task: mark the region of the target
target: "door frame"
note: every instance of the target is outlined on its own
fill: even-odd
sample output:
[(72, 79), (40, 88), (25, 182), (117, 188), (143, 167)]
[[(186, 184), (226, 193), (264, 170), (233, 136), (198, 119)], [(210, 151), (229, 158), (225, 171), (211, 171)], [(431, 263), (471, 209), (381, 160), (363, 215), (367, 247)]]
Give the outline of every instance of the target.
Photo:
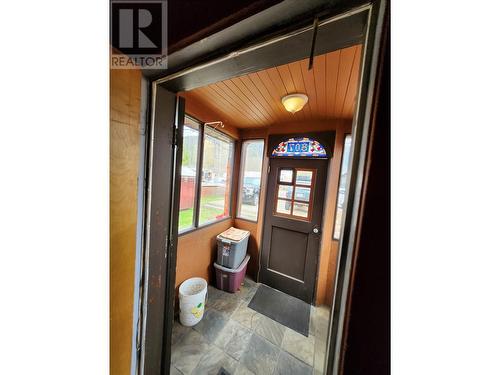
[[(296, 55), (304, 52), (289, 48), (295, 43), (306, 43), (313, 31), (312, 20), (318, 17), (318, 35), (336, 27), (337, 31), (326, 42), (325, 38), (316, 41), (315, 54), (320, 54), (362, 42), (364, 47), (363, 52), (357, 103), (353, 120), (353, 145), (351, 149), (351, 164), (348, 176), (346, 207), (339, 247), (339, 258), (334, 288), (335, 296), (330, 318), (326, 359), (326, 374), (337, 374), (340, 370), (341, 351), (354, 248), (356, 243), (357, 226), (363, 183), (375, 88), (384, 18), (386, 13), (386, 0), (380, 0), (348, 7), (339, 8), (326, 1), (323, 7), (310, 11), (306, 17), (290, 17), (290, 13), (282, 14), (276, 13), (282, 4), (291, 2), (287, 0), (270, 8), (282, 22), (273, 22), (282, 27), (281, 32), (268, 32), (267, 37), (260, 37), (251, 44), (243, 34), (238, 34), (238, 26), (249, 29), (245, 20), (222, 31), (226, 36), (228, 31), (239, 35), (241, 49), (234, 48), (234, 43), (220, 49), (222, 55), (214, 56), (212, 51), (198, 43), (198, 57), (190, 53), (183, 55), (175, 54), (178, 64), (164, 73), (154, 76), (148, 73), (151, 84), (151, 109), (155, 106), (156, 94), (160, 88), (175, 93), (242, 74), (260, 70), (266, 66), (256, 66), (254, 61), (262, 61), (273, 66), (307, 57)], [(166, 274), (167, 283), (162, 285), (166, 308), (164, 319), (161, 323), (163, 335), (167, 335), (172, 329), (177, 247), (175, 234), (165, 252), (168, 258)], [(171, 348), (163, 342), (161, 350), (156, 351), (158, 357), (147, 360), (162, 364), (156, 373), (168, 374)], [(146, 327), (147, 308), (144, 302), (138, 323), (141, 336), (141, 365), (144, 361), (144, 347)], [(269, 13), (263, 12), (252, 17), (253, 28), (266, 24)], [(147, 300), (148, 281), (141, 274), (142, 288), (133, 298)], [(144, 267), (146, 271), (154, 260), (148, 252), (148, 242), (142, 249)], [(150, 145), (154, 124), (154, 115), (152, 115), (147, 139)], [(144, 365), (131, 369), (131, 374), (143, 374)], [(177, 216), (170, 209), (169, 229)], [(171, 182), (179, 180), (180, 172), (177, 167)], [(178, 206), (179, 196), (172, 201), (173, 206)], [(147, 193), (147, 207), (153, 198)], [(361, 37), (358, 32), (360, 21), (363, 29)], [(146, 156), (149, 160), (152, 151), (150, 146)], [(149, 173), (146, 177), (147, 186), (151, 181)]]
[[(309, 137), (319, 141), (325, 149), (327, 156), (326, 160), (322, 159), (326, 166), (327, 180), (328, 178), (328, 170), (333, 157), (337, 134), (337, 131), (312, 131), (314, 132), (302, 133), (274, 134), (269, 135), (267, 139), (267, 156), (269, 159), (269, 168), (272, 158), (273, 146), (278, 144), (291, 138), (300, 137)], [(320, 242), (317, 257), (315, 280), (312, 301), (316, 300), (318, 282), (320, 253), (322, 236), (320, 236)], [(260, 281), (261, 270), (262, 252), (260, 248), (259, 253), (259, 266), (257, 274), (257, 280)], [(263, 226), (265, 225), (265, 221), (267, 206), (267, 198), (264, 207)], [(262, 230), (259, 243), (264, 244), (264, 236), (265, 230)], [(298, 160), (304, 159), (307, 160), (315, 160), (309, 157), (301, 158), (303, 157), (292, 158)], [(266, 180), (266, 187), (265, 191), (267, 196), (268, 190), (268, 180)], [(324, 194), (324, 198), (326, 197), (327, 191), (325, 188)], [(322, 218), (324, 215), (324, 206), (323, 211)]]
[[(184, 99), (159, 86), (153, 86), (151, 95), (150, 126), (147, 135), (147, 172), (145, 180), (146, 203), (144, 212), (143, 249), (143, 266), (140, 278), (140, 320), (136, 335), (139, 342), (136, 351), (140, 352), (135, 368), (131, 368), (131, 373), (152, 374), (169, 372), (170, 352), (170, 340), (173, 327), (168, 318), (173, 315), (174, 309), (173, 303), (175, 296), (175, 275), (178, 217), (174, 212), (178, 212), (180, 199), (180, 171), (182, 156), (182, 143), (177, 141), (182, 138), (184, 107)], [(159, 106), (160, 101), (166, 105)]]
[(339, 256), (335, 278), (333, 307), (330, 316), (326, 358), (326, 374), (339, 374), (343, 371), (342, 364), (344, 352), (345, 334), (349, 304), (348, 298), (351, 291), (351, 284), (354, 268), (353, 269), (354, 254), (357, 244), (359, 229), (359, 217), (367, 164), (368, 145), (371, 137), (373, 108), (377, 99), (377, 87), (379, 83), (379, 76), (383, 36), (387, 29), (386, 22), (388, 18), (386, 0), (381, 0), (373, 3), (369, 10), (369, 15), (365, 37), (365, 50), (363, 55), (358, 95), (351, 134), (352, 140), (346, 190), (347, 195), (345, 199), (345, 212), (342, 219), (342, 228), (339, 243)]

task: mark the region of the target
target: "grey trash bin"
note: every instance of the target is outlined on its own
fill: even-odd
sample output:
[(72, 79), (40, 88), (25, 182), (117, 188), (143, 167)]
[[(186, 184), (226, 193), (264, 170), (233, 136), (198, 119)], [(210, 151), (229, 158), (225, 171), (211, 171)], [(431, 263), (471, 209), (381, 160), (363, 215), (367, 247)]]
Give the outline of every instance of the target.
[(232, 227), (217, 236), (217, 244), (218, 248), (217, 255), (217, 264), (227, 268), (235, 269), (239, 267), (246, 255), (249, 236), (250, 232)]

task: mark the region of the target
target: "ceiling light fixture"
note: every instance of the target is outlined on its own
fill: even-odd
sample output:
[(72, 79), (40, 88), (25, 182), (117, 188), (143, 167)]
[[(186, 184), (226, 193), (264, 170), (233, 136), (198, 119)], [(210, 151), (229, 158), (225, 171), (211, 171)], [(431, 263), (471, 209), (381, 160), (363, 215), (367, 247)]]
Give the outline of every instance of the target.
[(295, 93), (293, 94), (287, 95), (282, 98), (282, 103), (287, 111), (292, 113), (292, 114), (301, 110), (305, 105), (308, 101), (308, 99), (307, 95), (299, 93)]

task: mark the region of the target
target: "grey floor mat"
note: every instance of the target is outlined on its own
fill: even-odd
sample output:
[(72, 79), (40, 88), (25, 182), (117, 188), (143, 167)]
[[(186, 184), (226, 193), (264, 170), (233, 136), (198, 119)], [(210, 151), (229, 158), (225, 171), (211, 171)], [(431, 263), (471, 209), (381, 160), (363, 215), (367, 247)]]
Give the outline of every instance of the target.
[(258, 288), (248, 307), (262, 314), (307, 337), (309, 332), (310, 305), (301, 300), (271, 288), (265, 285), (261, 284)]

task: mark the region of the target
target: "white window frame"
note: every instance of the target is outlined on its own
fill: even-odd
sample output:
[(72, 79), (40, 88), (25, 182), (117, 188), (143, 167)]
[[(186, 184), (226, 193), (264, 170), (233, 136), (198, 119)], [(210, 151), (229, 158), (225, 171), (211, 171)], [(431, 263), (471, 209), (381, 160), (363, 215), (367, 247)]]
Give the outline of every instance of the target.
[[(265, 139), (261, 138), (257, 138), (253, 139), (247, 139), (243, 140), (241, 145), (240, 160), (239, 180), (237, 196), (236, 213), (236, 218), (242, 220), (253, 222), (258, 222), (258, 217), (259, 217), (262, 193), (262, 183), (263, 179), (262, 177), (262, 173), (265, 151)], [(257, 216), (255, 220), (247, 218), (241, 216), (241, 204), (242, 206), (241, 197), (241, 190), (243, 187), (244, 180), (245, 160), (244, 156), (245, 148), (245, 143), (250, 143), (252, 142), (262, 142), (263, 148), (262, 147), (261, 166), (261, 171), (259, 189), (259, 201), (257, 205)]]

